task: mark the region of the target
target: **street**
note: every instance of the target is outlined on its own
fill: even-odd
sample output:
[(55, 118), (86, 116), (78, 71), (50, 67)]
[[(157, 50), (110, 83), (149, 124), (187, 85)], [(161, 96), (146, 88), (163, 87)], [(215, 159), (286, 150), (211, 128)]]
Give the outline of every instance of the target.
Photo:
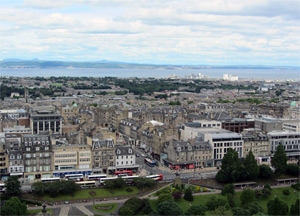
[(163, 164), (159, 163), (159, 167), (157, 166), (151, 167), (144, 163), (144, 158), (146, 158), (140, 155), (142, 154), (147, 155), (138, 149), (136, 149), (136, 153), (138, 153), (140, 157), (136, 157), (136, 163), (140, 165), (142, 175), (161, 174), (163, 174), (163, 180), (174, 180), (175, 178), (175, 173), (179, 173), (181, 178), (184, 179), (201, 179), (214, 178), (216, 174), (218, 171), (215, 167), (209, 168), (199, 169), (193, 170), (195, 169), (187, 170), (181, 170), (179, 171), (171, 170), (167, 167), (161, 165)]

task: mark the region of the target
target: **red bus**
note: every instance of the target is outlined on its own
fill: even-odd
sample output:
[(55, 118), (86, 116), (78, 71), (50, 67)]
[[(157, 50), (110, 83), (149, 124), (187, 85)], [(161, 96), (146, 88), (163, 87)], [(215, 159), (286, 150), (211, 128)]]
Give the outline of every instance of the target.
[(115, 175), (120, 176), (132, 176), (133, 172), (132, 174), (132, 171), (117, 171), (116, 170)]

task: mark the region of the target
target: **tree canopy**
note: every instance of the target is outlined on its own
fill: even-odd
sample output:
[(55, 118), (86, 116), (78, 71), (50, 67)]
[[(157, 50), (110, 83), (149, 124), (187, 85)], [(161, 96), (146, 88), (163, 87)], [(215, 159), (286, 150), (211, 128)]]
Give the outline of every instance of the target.
[(11, 197), (9, 200), (5, 201), (4, 207), (3, 205), (0, 209), (1, 216), (2, 215), (4, 216), (9, 215), (26, 215), (27, 208), (25, 204), (20, 201), (18, 197)]
[(21, 185), (19, 181), (17, 176), (10, 176), (6, 182), (5, 181), (6, 194), (11, 195), (17, 195), (21, 193)]
[(279, 175), (284, 174), (286, 170), (287, 165), (287, 161), (288, 159), (285, 152), (284, 147), (280, 144), (277, 148), (273, 158), (272, 159), (271, 163), (272, 165), (275, 169), (275, 173)]
[(248, 180), (250, 179), (252, 180), (257, 178), (259, 174), (259, 167), (255, 158), (251, 150), (247, 155), (243, 163), (243, 164), (245, 168), (244, 170), (246, 179)]
[(237, 181), (240, 177), (242, 168), (242, 165), (240, 159), (238, 158), (238, 154), (234, 149), (230, 148), (229, 148), (226, 153), (222, 160), (221, 170), (217, 173), (216, 180), (220, 182), (223, 182), (228, 183)]
[(165, 202), (159, 203), (158, 206), (157, 211), (159, 215), (182, 215), (183, 213), (181, 209), (177, 204), (176, 202), (172, 201), (167, 201)]
[(287, 215), (288, 213), (288, 205), (284, 202), (278, 199), (280, 198), (276, 197), (275, 199), (268, 201), (267, 206), (268, 210), (268, 214), (271, 215)]

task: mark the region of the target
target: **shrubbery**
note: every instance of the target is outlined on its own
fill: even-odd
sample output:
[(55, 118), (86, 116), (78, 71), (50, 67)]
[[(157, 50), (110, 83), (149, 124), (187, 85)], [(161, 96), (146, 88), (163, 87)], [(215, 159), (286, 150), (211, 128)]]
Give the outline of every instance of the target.
[(128, 199), (124, 204), (119, 210), (120, 215), (133, 215), (140, 211), (144, 206), (144, 204), (143, 200), (140, 199), (135, 197), (131, 197), (133, 198)]
[(285, 189), (281, 192), (285, 195), (288, 196), (290, 194), (290, 190), (289, 189)]
[(234, 194), (234, 185), (232, 184), (226, 184), (223, 189), (222, 191), (222, 195), (225, 195), (231, 193), (229, 194)]
[(35, 193), (40, 196), (45, 195), (43, 194), (48, 193), (51, 197), (55, 197), (61, 194), (74, 194), (79, 188), (79, 187), (75, 182), (71, 181), (59, 181), (57, 182), (37, 182), (32, 185), (34, 192)]
[(299, 187), (300, 183), (295, 183), (297, 184), (292, 184), (291, 187), (299, 191)]
[(157, 211), (159, 216), (160, 215), (182, 215), (183, 213), (181, 209), (177, 204), (176, 202), (172, 201), (168, 201), (160, 203), (158, 205)]
[(299, 169), (300, 169), (298, 165), (294, 164), (288, 164), (286, 168), (286, 174), (291, 175), (297, 177), (299, 177)]
[(192, 190), (189, 188), (187, 188), (184, 193), (184, 199), (188, 201), (192, 202), (193, 200)]

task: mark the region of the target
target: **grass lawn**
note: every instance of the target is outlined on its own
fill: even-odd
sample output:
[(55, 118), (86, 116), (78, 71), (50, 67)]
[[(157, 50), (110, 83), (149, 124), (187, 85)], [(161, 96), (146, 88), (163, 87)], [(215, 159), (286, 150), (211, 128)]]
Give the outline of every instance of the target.
[[(94, 211), (102, 213), (109, 213), (114, 212), (117, 208), (118, 204), (116, 203), (111, 203), (107, 204), (97, 204), (92, 206), (94, 207), (92, 207)], [(107, 210), (95, 208), (97, 207), (101, 207), (104, 206), (102, 207), (108, 206), (112, 206), (112, 208)]]
[[(113, 192), (115, 193), (112, 193), (108, 190), (110, 189), (103, 188), (87, 189), (83, 190), (79, 190), (75, 192), (74, 196), (68, 195), (61, 195), (54, 198), (50, 197), (49, 195), (45, 195), (43, 196), (44, 200), (51, 201), (61, 201), (65, 200), (84, 199), (102, 198), (109, 197), (124, 196), (129, 195), (133, 195), (138, 193), (139, 191), (135, 186), (131, 186), (133, 187), (129, 187), (134, 191), (130, 192), (125, 191), (128, 187), (123, 188), (119, 189), (114, 189)], [(89, 194), (92, 190), (93, 191), (97, 194), (93, 196)]]
[[(272, 192), (270, 196), (266, 199), (259, 199), (255, 201), (264, 209), (265, 213), (267, 213), (267, 202), (270, 200), (275, 198), (275, 196), (287, 203), (290, 209), (291, 204), (294, 204), (297, 198), (298, 200), (299, 196), (299, 190), (294, 193), (294, 189), (290, 187), (286, 187), (284, 188), (272, 188)], [(220, 194), (212, 194), (208, 195), (194, 196), (194, 198), (193, 202), (189, 202), (181, 198), (177, 203), (184, 213), (190, 208), (190, 204), (195, 205), (200, 204), (205, 205), (208, 200), (213, 196), (223, 196)], [(236, 192), (234, 196), (235, 205), (240, 207), (240, 198), (241, 192)], [(154, 209), (157, 209), (157, 204), (156, 200), (150, 200), (151, 207)], [(290, 191), (290, 195), (286, 196), (287, 195), (283, 195), (282, 191), (288, 188)]]
[[(42, 212), (42, 209), (35, 209), (33, 210), (27, 210), (26, 215), (34, 215), (38, 213)], [(47, 212), (51, 213), (52, 214), (53, 214), (53, 210), (51, 209), (47, 209)]]

